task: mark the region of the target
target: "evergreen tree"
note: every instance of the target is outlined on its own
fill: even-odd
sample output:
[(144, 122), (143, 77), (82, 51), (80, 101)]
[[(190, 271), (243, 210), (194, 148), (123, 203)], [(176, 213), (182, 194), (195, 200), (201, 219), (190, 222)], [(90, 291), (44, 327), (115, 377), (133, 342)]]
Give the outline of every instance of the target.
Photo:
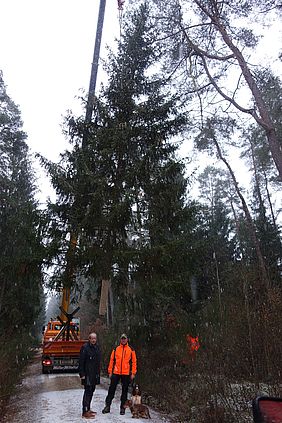
[[(73, 144), (73, 152), (64, 154), (61, 168), (47, 163), (59, 198), (54, 208), (65, 223), (65, 228), (75, 227), (79, 234), (76, 261), (77, 267), (96, 280), (111, 279), (116, 298), (115, 307), (122, 313), (131, 307), (132, 311), (142, 308), (146, 304), (143, 317), (153, 306), (156, 294), (164, 294), (166, 288), (172, 293), (171, 283), (176, 280), (183, 286), (187, 271), (187, 231), (194, 225), (186, 222), (193, 222), (193, 211), (185, 205), (186, 197), (186, 181), (184, 175), (184, 164), (177, 157), (177, 143), (171, 141), (186, 125), (186, 117), (178, 110), (178, 98), (169, 92), (164, 81), (160, 79), (153, 69), (159, 54), (152, 46), (156, 36), (146, 4), (126, 20), (123, 37), (116, 55), (111, 56), (108, 66), (109, 83), (96, 103), (92, 122), (85, 128), (84, 119), (69, 118), (68, 122)], [(137, 285), (133, 296), (128, 294)], [(135, 299), (139, 289), (139, 300)], [(142, 305), (136, 303), (143, 301)]]
[(199, 254), (198, 276), (201, 276), (205, 283), (202, 287), (202, 298), (204, 298), (213, 291), (217, 293), (219, 299), (227, 284), (228, 286), (229, 276), (233, 266), (236, 247), (236, 235), (234, 222), (232, 214), (232, 201), (235, 202), (229, 185), (230, 181), (227, 174), (221, 169), (215, 168), (211, 166), (207, 166), (198, 178), (199, 183), (200, 197), (202, 205), (201, 214), (201, 222), (198, 231), (198, 237), (201, 247), (201, 254)]
[[(267, 160), (268, 155), (264, 148), (263, 138), (261, 133), (256, 129), (252, 128), (246, 136), (245, 140), (248, 142), (248, 148), (244, 152), (245, 156), (249, 157), (249, 162), (253, 175), (252, 181), (253, 185), (253, 209), (254, 219), (263, 254), (265, 258), (268, 270), (272, 284), (280, 280), (280, 273), (279, 268), (282, 256), (281, 243), (281, 234), (274, 215), (274, 210), (267, 181), (267, 175), (268, 171)], [(254, 142), (254, 137), (257, 140)]]
[(22, 129), (22, 124), (18, 108), (7, 94), (2, 75), (0, 75), (0, 205), (0, 235), (1, 240), (0, 261), (0, 325), (1, 331), (18, 332), (16, 331), (29, 332), (43, 307), (42, 300), (42, 276), (41, 272), (42, 254), (41, 241), (39, 231), (39, 215), (34, 197), (35, 191), (34, 178), (25, 134)]

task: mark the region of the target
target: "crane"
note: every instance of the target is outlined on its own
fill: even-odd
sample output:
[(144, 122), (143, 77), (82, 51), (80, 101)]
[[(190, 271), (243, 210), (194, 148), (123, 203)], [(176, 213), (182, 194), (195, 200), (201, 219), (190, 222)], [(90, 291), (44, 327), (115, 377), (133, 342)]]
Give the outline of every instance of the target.
[[(42, 371), (44, 373), (52, 372), (54, 368), (77, 368), (79, 359), (80, 350), (85, 341), (79, 339), (79, 328), (73, 323), (73, 319), (79, 308), (78, 306), (73, 312), (69, 313), (70, 295), (70, 283), (75, 271), (73, 264), (73, 260), (77, 244), (77, 234), (74, 230), (70, 236), (70, 240), (67, 255), (67, 264), (65, 274), (65, 283), (63, 284), (61, 305), (60, 310), (61, 312), (56, 321), (51, 320), (48, 324), (43, 336)], [(96, 86), (102, 34), (106, 4), (106, 0), (100, 0), (96, 34), (89, 88), (85, 119), (85, 128), (91, 122), (94, 104)], [(82, 149), (87, 142), (87, 131), (85, 131), (82, 142)], [(122, 6), (124, 0), (118, 0), (118, 7)]]

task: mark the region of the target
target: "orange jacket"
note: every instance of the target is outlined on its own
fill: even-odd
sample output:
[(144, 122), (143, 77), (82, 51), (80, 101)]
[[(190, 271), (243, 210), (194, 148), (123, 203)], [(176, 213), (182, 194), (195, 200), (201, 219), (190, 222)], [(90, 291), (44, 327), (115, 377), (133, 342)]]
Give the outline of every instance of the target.
[(128, 344), (122, 345), (121, 344), (112, 351), (108, 368), (108, 374), (129, 375), (135, 375), (137, 371), (137, 364), (136, 353)]
[(189, 347), (190, 352), (198, 351), (198, 350), (200, 347), (199, 338), (198, 336), (194, 337), (190, 336), (192, 335), (187, 335), (186, 339), (188, 344), (188, 349)]
[(195, 338), (192, 338), (191, 343), (191, 349), (194, 351), (198, 351), (199, 347), (200, 349), (200, 345), (199, 340), (197, 335)]

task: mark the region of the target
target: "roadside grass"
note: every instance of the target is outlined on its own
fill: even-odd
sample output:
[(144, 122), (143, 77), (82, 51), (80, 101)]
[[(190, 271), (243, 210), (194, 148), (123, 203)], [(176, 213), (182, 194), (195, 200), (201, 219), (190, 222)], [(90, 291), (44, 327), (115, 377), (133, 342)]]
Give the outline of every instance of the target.
[(253, 422), (251, 402), (253, 398), (260, 394), (272, 396), (277, 396), (282, 387), (274, 383), (258, 383), (241, 380), (232, 380), (226, 376), (220, 375), (216, 373), (204, 373), (200, 362), (188, 365), (171, 368), (170, 366), (161, 366), (149, 371), (142, 371), (142, 375), (138, 379), (144, 391), (143, 400), (146, 404), (160, 410), (166, 414), (171, 415), (173, 423), (236, 423), (240, 421), (242, 423), (249, 423)]

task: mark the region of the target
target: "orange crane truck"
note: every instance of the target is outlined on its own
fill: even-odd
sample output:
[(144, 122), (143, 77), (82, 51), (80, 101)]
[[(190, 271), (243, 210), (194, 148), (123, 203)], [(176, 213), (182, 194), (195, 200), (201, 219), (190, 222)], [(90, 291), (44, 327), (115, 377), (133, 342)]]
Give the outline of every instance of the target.
[(42, 369), (42, 373), (52, 373), (54, 369), (68, 370), (72, 369), (77, 371), (79, 360), (80, 350), (82, 346), (86, 341), (84, 340), (80, 340), (80, 330), (78, 322), (74, 322), (73, 319), (74, 314), (79, 310), (79, 307), (75, 309), (71, 314), (67, 312), (69, 304), (70, 292), (69, 288), (63, 288), (63, 295), (62, 304), (60, 307), (61, 313), (57, 320), (50, 320), (43, 335)]

